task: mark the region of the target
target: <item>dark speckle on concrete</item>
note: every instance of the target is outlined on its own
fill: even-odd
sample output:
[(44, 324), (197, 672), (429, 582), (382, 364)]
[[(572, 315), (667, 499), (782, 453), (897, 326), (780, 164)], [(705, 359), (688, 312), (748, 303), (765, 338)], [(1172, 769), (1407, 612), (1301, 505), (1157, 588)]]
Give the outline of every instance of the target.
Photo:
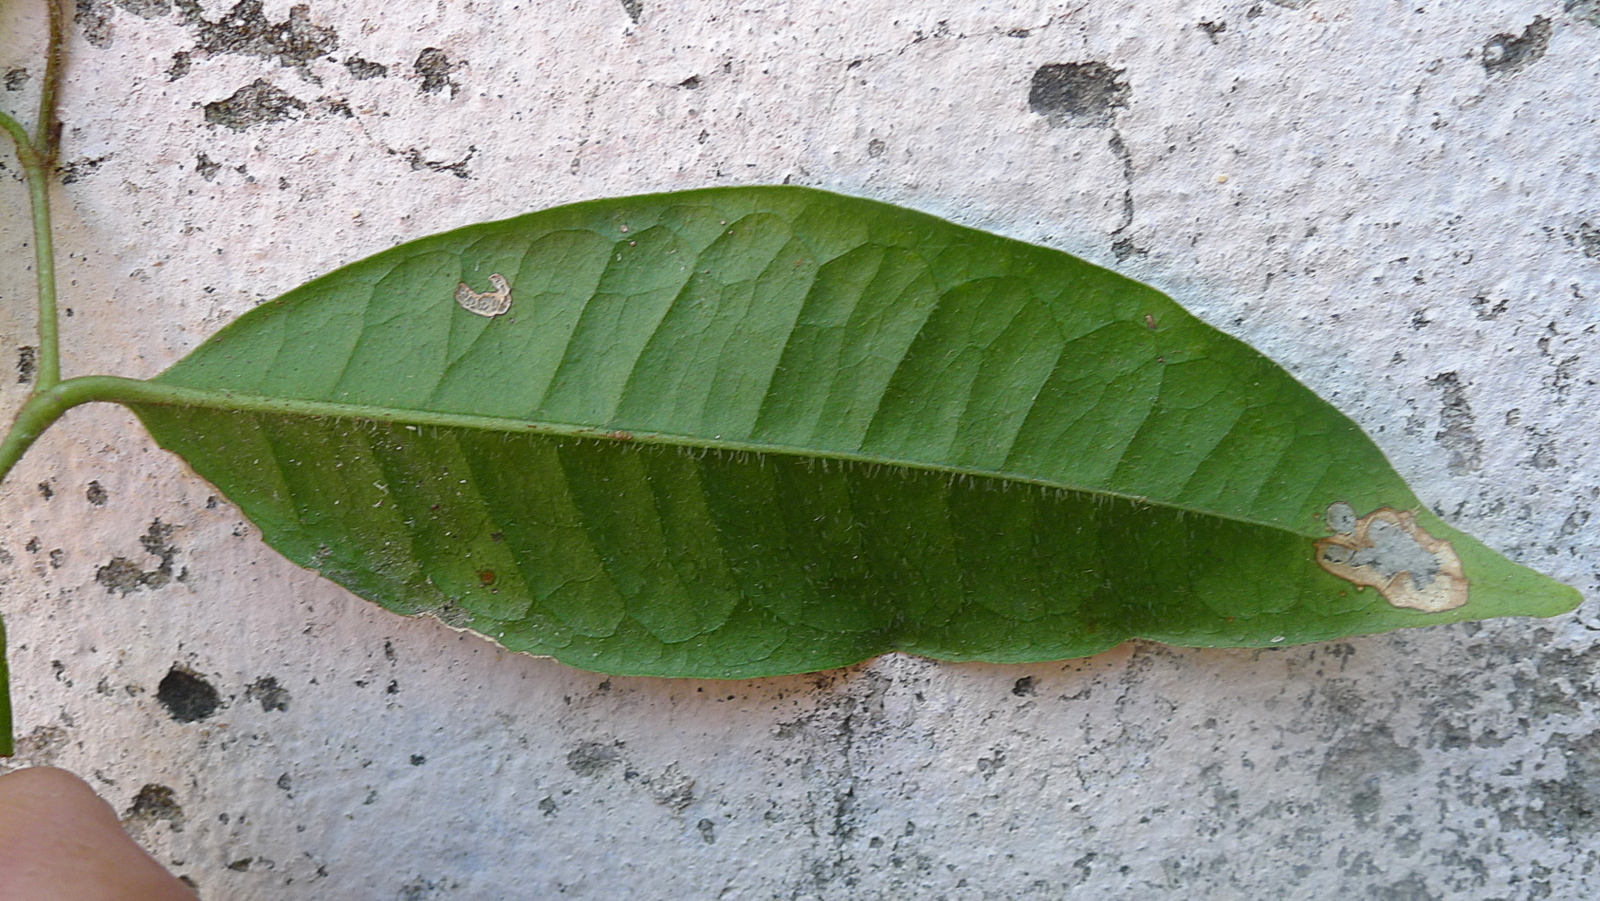
[(1575, 235), (1569, 235), (1569, 241), (1581, 251), (1584, 256), (1593, 259), (1600, 259), (1600, 228), (1589, 222), (1583, 222), (1579, 226)]
[(1200, 21), (1197, 27), (1207, 35), (1213, 45), (1218, 44), (1218, 35), (1227, 32), (1227, 25), (1225, 21)]
[(1413, 873), (1395, 882), (1382, 885), (1374, 885), (1369, 888), (1368, 896), (1376, 901), (1442, 901), (1442, 895), (1429, 891), (1427, 879), (1421, 874)]
[(200, 174), (203, 179), (207, 181), (213, 181), (222, 167), (221, 164), (210, 159), (204, 152), (200, 152), (197, 156), (195, 171)]
[(86, 40), (91, 46), (102, 49), (109, 47), (112, 42), (113, 32), (111, 20), (112, 10), (110, 0), (76, 0), (74, 20), (79, 26)]
[(191, 55), (189, 51), (180, 51), (173, 54), (167, 73), (169, 81), (179, 80), (188, 74), (192, 65)]
[(410, 755), (409, 762), (411, 766), (419, 766), (423, 765), (428, 761), (425, 755), (418, 754)]
[(282, 687), (275, 677), (268, 676), (259, 678), (246, 688), (246, 699), (259, 701), (263, 712), (287, 712), (291, 698), (288, 690)]
[(1565, 764), (1565, 775), (1557, 780), (1535, 782), (1531, 797), (1541, 803), (1523, 809), (1517, 814), (1522, 824), (1538, 833), (1549, 836), (1573, 836), (1592, 835), (1600, 831), (1600, 732), (1577, 736), (1555, 735), (1549, 747), (1560, 752)]
[(366, 80), (377, 78), (387, 77), (389, 69), (385, 65), (363, 59), (359, 57), (352, 56), (347, 59), (344, 64), (347, 71), (357, 80)]
[(1504, 298), (1492, 300), (1487, 295), (1479, 294), (1473, 298), (1471, 302), (1477, 319), (1481, 321), (1494, 321), (1508, 309), (1509, 300)]
[(1118, 238), (1111, 244), (1111, 251), (1118, 262), (1123, 262), (1134, 256), (1145, 257), (1149, 255), (1148, 249), (1136, 245), (1130, 237), (1123, 236)]
[(1518, 71), (1541, 58), (1546, 51), (1551, 33), (1550, 20), (1537, 15), (1520, 36), (1504, 33), (1496, 34), (1485, 43), (1482, 52), (1482, 61), (1485, 68), (1490, 74), (1505, 74)]
[[(145, 570), (127, 558), (118, 556), (99, 568), (96, 574), (96, 581), (107, 587), (108, 591), (117, 591), (124, 595), (143, 588), (161, 588), (172, 580), (175, 559), (179, 549), (170, 539), (175, 527), (156, 519), (151, 524), (145, 535), (141, 536), (140, 542), (145, 551), (161, 561), (155, 570)], [(179, 573), (178, 578), (182, 580), (185, 573)]]
[(93, 173), (103, 162), (109, 159), (109, 155), (93, 158), (83, 158), (69, 162), (61, 163), (58, 167), (58, 174), (63, 185), (72, 184)]
[(6, 71), (0, 81), (6, 91), (14, 92), (22, 90), (31, 78), (27, 68), (17, 67)]
[(653, 801), (678, 813), (682, 813), (693, 803), (695, 780), (680, 772), (676, 763), (670, 765), (657, 776), (640, 779), (640, 784), (646, 788)]
[(1119, 224), (1112, 232), (1113, 241), (1112, 250), (1119, 262), (1136, 255), (1147, 256), (1148, 252), (1144, 249), (1136, 246), (1125, 232), (1132, 226), (1134, 217), (1134, 200), (1132, 191), (1134, 174), (1134, 166), (1131, 152), (1123, 141), (1119, 132), (1113, 128), (1108, 139), (1108, 148), (1121, 164), (1123, 180), (1123, 195), (1121, 200), (1122, 214)]
[[(462, 159), (452, 162), (437, 161), (425, 159), (417, 148), (411, 148), (405, 153), (405, 157), (412, 171), (420, 171), (424, 170), (451, 174), (460, 179), (471, 179), (470, 162), (477, 150), (476, 145), (471, 145)], [(398, 154), (398, 151), (389, 151), (393, 154)]]
[(460, 86), (449, 77), (462, 63), (451, 61), (441, 48), (424, 48), (413, 63), (413, 70), (420, 79), (419, 91), (423, 93), (439, 93), (448, 88), (453, 99), (459, 92)]
[(17, 360), (18, 384), (28, 384), (33, 381), (37, 367), (37, 348), (33, 346), (19, 346)]
[(625, 12), (635, 24), (639, 23), (641, 18), (643, 5), (642, 0), (621, 0), (621, 4)]
[(1542, 432), (1528, 427), (1527, 432), (1534, 445), (1534, 449), (1527, 463), (1536, 469), (1543, 470), (1553, 469), (1559, 466), (1559, 459), (1557, 455), (1557, 441), (1550, 433)]
[(207, 124), (224, 126), (235, 132), (241, 132), (251, 127), (284, 121), (302, 114), (308, 105), (262, 79), (257, 80), (241, 88), (228, 98), (204, 104), (204, 117)]
[(159, 587), (167, 581), (157, 572), (145, 571), (127, 558), (118, 556), (97, 569), (96, 581), (107, 587), (109, 591), (118, 591), (125, 595), (135, 590), (148, 586)]
[(1032, 79), (1029, 97), (1030, 110), (1044, 116), (1054, 126), (1102, 127), (1111, 125), (1115, 108), (1127, 108), (1130, 90), (1127, 84), (1120, 79), (1124, 70), (1111, 68), (1100, 61), (1043, 65), (1036, 70)]
[(97, 480), (92, 480), (86, 488), (85, 494), (85, 498), (88, 503), (97, 507), (104, 506), (108, 501), (109, 494), (105, 489)]
[(214, 714), (221, 704), (220, 695), (209, 683), (197, 674), (184, 668), (174, 666), (158, 685), (157, 698), (175, 720), (185, 723), (202, 720)]
[(171, 0), (115, 0), (118, 6), (144, 19), (152, 19), (169, 14), (173, 6)]
[(567, 755), (567, 766), (579, 776), (590, 777), (595, 776), (618, 763), (621, 755), (614, 746), (599, 742), (587, 741), (581, 743)]
[(29, 734), (18, 739), (15, 748), (18, 760), (28, 760), (32, 765), (52, 765), (71, 740), (71, 733), (59, 726), (36, 726)]
[(1444, 428), (1435, 434), (1435, 440), (1450, 453), (1449, 472), (1458, 475), (1478, 471), (1482, 464), (1482, 442), (1474, 433), (1475, 419), (1458, 373), (1452, 371), (1440, 374), (1430, 379), (1428, 383), (1441, 391), (1441, 422)]
[(1558, 533), (1560, 537), (1567, 537), (1576, 534), (1585, 527), (1591, 517), (1590, 511), (1574, 510), (1564, 521)]
[(546, 796), (537, 803), (537, 807), (544, 816), (549, 817), (554, 817), (559, 810), (558, 806), (551, 796)]
[(1035, 682), (1035, 678), (1031, 676), (1026, 676), (1016, 680), (1010, 692), (1015, 696), (1022, 697), (1034, 696), (1036, 693)]
[(424, 901), (442, 896), (446, 893), (458, 888), (459, 884), (453, 881), (439, 880), (429, 880), (418, 877), (409, 881), (402, 886), (397, 896), (398, 901)]
[(1416, 750), (1398, 745), (1387, 725), (1380, 725), (1372, 729), (1347, 736), (1334, 744), (1327, 752), (1317, 778), (1324, 791), (1354, 815), (1360, 823), (1369, 824), (1375, 823), (1382, 802), (1381, 783), (1386, 776), (1397, 774), (1406, 775), (1416, 773), (1421, 765), (1422, 757)]
[(274, 59), (284, 66), (304, 67), (313, 60), (326, 55), (339, 46), (339, 39), (333, 29), (312, 24), (308, 5), (297, 5), (290, 8), (287, 19), (275, 23), (265, 17), (261, 0), (242, 0), (215, 22), (204, 19), (198, 0), (178, 0), (184, 23), (197, 31), (196, 46), (213, 54), (232, 54)]
[(148, 825), (157, 821), (167, 821), (174, 831), (181, 831), (185, 818), (184, 811), (176, 799), (174, 789), (158, 784), (146, 784), (137, 793), (122, 818), (128, 822)]
[(705, 844), (714, 844), (716, 840), (715, 831), (715, 824), (709, 819), (703, 818), (698, 821), (696, 828)]
[(1555, 403), (1565, 403), (1572, 388), (1575, 380), (1575, 371), (1582, 358), (1578, 355), (1569, 355), (1560, 360), (1556, 365), (1552, 374), (1545, 381), (1546, 385), (1554, 395)]

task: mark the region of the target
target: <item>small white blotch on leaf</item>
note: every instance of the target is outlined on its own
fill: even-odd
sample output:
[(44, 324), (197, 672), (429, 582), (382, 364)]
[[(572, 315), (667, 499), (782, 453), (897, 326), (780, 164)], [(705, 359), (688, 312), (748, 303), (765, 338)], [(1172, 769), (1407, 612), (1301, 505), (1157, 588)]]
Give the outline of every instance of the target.
[(1432, 613), (1447, 611), (1467, 603), (1469, 586), (1460, 560), (1449, 542), (1431, 536), (1416, 523), (1414, 513), (1383, 507), (1360, 519), (1348, 503), (1338, 502), (1327, 508), (1326, 523), (1336, 534), (1316, 542), (1316, 561), (1325, 570), (1360, 587), (1374, 587), (1392, 606)]
[(498, 273), (490, 274), (489, 281), (494, 290), (482, 293), (476, 292), (464, 282), (458, 283), (455, 293), (455, 299), (460, 306), (468, 311), (478, 315), (492, 318), (507, 312), (511, 304), (510, 286), (504, 277)]

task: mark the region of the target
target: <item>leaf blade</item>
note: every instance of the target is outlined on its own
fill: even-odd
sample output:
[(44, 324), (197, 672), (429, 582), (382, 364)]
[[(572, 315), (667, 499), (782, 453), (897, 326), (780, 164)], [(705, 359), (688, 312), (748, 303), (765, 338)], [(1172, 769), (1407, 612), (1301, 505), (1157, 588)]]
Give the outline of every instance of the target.
[[(158, 378), (162, 384), (393, 410), (391, 426), (290, 417), (243, 427), (212, 411), (136, 405), (152, 434), (238, 502), (286, 555), (402, 612), (430, 611), (514, 647), (613, 672), (739, 676), (817, 669), (896, 649), (949, 658), (1044, 659), (1092, 653), (1139, 634), (1178, 644), (1273, 644), (1504, 613), (1554, 614), (1576, 604), (1576, 593), (1505, 561), (1421, 511), (1430, 533), (1450, 534), (1484, 588), (1463, 609), (1432, 615), (1395, 609), (1317, 567), (1311, 551), (1330, 503), (1412, 509), (1418, 502), (1359, 428), (1252, 349), (1200, 323), (1155, 290), (1071, 257), (884, 205), (798, 188), (720, 189), (585, 203), (424, 239), (343, 268), (245, 316)], [(455, 285), (480, 286), (499, 273), (513, 286), (510, 313), (492, 320), (456, 307)], [(503, 417), (502, 427), (405, 429), (420, 413)], [(208, 434), (271, 456), (278, 476), (207, 449)], [(380, 498), (337, 475), (346, 465), (391, 488)], [(349, 511), (388, 500), (408, 515)], [(370, 545), (349, 554), (323, 549), (354, 540)], [(290, 485), (309, 460), (321, 475)]]

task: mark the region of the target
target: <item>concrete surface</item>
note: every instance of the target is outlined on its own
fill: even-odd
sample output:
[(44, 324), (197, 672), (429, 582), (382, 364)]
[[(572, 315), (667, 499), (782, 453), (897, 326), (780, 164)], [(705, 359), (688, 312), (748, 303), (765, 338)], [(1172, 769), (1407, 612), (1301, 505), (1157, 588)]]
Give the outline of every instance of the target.
[[(1574, 616), (1442, 628), (1273, 651), (1190, 651), (1136, 643), (1088, 660), (1003, 668), (888, 657), (845, 670), (747, 684), (604, 678), (383, 612), (276, 558), (236, 512), (115, 409), (78, 409), (38, 445), (0, 492), (0, 604), (10, 636), (23, 763), (63, 764), (93, 780), (149, 849), (213, 899), (860, 898), (1582, 898), (1600, 894), (1599, 453), (1600, 269), (1600, 5), (1593, 0), (1081, 0), (1058, 2), (418, 0), (79, 0), (63, 103), (65, 171), (58, 198), (67, 371), (152, 375), (249, 307), (326, 270), (416, 236), (582, 198), (719, 184), (793, 181), (882, 199), (1084, 255), (1158, 285), (1209, 320), (1254, 343), (1363, 424), (1433, 509), (1512, 557), (1580, 587), (1590, 601)], [(5, 410), (21, 401), (33, 332), (22, 191), (9, 153), (0, 174), (0, 350)], [(0, 4), (0, 104), (26, 110), (38, 85), (39, 3)]]

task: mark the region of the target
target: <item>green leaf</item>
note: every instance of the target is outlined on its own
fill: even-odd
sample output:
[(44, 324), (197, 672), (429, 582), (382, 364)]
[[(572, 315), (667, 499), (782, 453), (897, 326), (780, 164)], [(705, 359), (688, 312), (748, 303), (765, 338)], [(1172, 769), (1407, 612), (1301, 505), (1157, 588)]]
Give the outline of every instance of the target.
[[(229, 395), (230, 401), (134, 404), (152, 434), (230, 497), (284, 555), (395, 611), (431, 614), (512, 648), (615, 674), (740, 677), (824, 669), (895, 649), (945, 659), (1032, 661), (1092, 654), (1135, 636), (1192, 646), (1263, 646), (1508, 614), (1548, 616), (1573, 608), (1578, 593), (1500, 557), (1427, 512), (1358, 427), (1251, 348), (1199, 322), (1155, 290), (1063, 253), (983, 233), (893, 206), (790, 186), (707, 190), (581, 203), (422, 239), (351, 265), (248, 313), (155, 380), (159, 385)], [(1394, 606), (1408, 594), (1455, 608), (1433, 613)]]

